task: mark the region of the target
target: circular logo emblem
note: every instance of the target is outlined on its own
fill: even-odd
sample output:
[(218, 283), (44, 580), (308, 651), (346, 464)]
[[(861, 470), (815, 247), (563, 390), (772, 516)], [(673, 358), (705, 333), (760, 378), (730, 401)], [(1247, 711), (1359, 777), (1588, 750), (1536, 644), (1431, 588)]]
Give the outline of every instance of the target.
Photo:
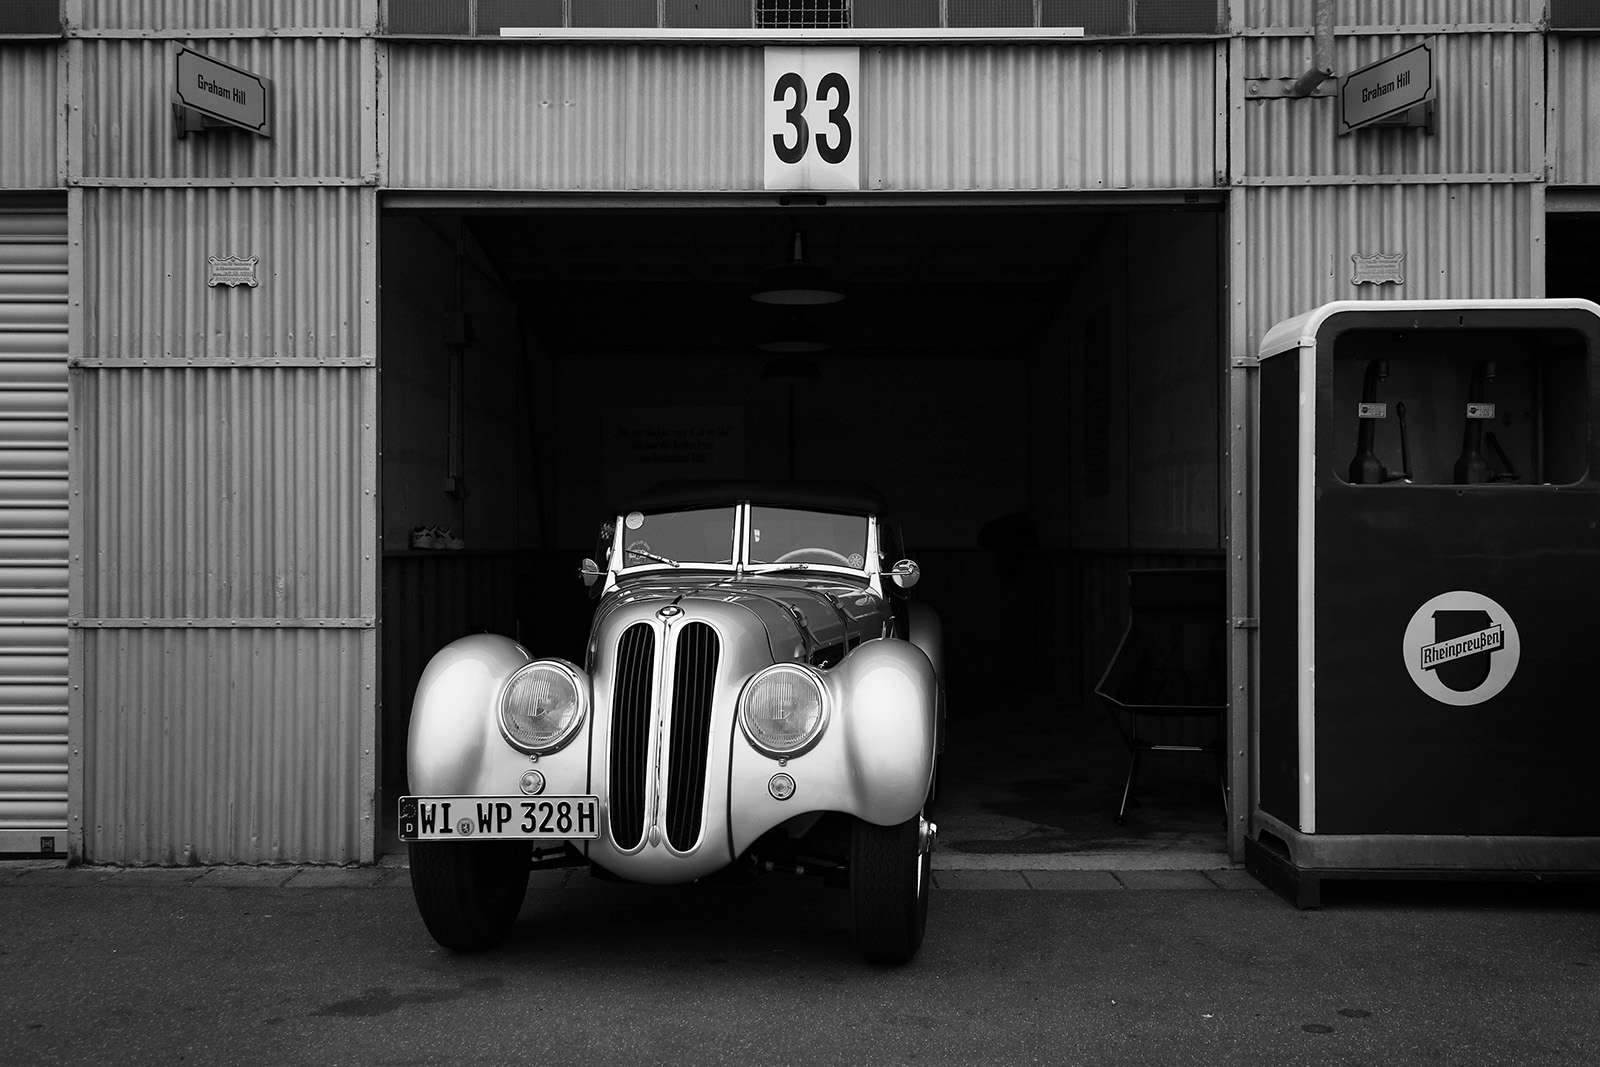
[(458, 821), (457, 827), (458, 833), (464, 836), (469, 836), (473, 833), (474, 829), (472, 822), (468, 818), (463, 818)]
[(1403, 641), (1403, 653), (1408, 672), (1419, 689), (1437, 701), (1454, 706), (1471, 706), (1487, 701), (1502, 691), (1512, 678), (1520, 661), (1520, 639), (1515, 623), (1502, 606), (1488, 597), (1472, 591), (1458, 590), (1437, 595), (1418, 608), (1407, 627)]
[(683, 609), (675, 605), (668, 604), (657, 611), (657, 617), (664, 620), (671, 619), (683, 614)]

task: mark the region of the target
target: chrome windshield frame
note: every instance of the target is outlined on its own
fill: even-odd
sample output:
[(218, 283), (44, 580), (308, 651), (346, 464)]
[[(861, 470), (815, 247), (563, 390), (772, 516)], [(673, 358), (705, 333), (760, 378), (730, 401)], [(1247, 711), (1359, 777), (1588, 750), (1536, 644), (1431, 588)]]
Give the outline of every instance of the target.
[[(880, 542), (878, 518), (871, 514), (843, 513), (864, 519), (867, 525), (863, 567), (857, 568), (827, 563), (750, 563), (754, 505), (747, 500), (734, 503), (734, 523), (730, 532), (732, 563), (682, 560), (675, 565), (654, 561), (624, 567), (626, 536), (626, 515), (618, 514), (614, 521), (614, 533), (607, 560), (608, 589), (625, 578), (693, 573), (728, 574), (739, 578), (769, 574), (828, 574), (867, 580), (875, 590), (881, 591)], [(814, 510), (818, 514), (839, 514), (819, 509), (793, 508), (789, 510)]]

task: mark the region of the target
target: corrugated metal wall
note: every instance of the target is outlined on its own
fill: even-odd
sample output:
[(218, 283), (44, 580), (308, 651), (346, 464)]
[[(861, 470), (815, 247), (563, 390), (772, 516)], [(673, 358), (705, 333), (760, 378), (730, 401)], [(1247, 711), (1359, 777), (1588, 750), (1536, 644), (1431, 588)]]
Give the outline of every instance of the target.
[(1073, 46), (871, 48), (862, 55), (864, 125), (869, 145), (862, 164), (862, 188), (877, 190), (1087, 190), (1213, 187), (1218, 169), (1215, 126), (1217, 48), (1211, 44), (1097, 48)]
[(273, 136), (269, 138), (212, 132), (176, 139), (170, 107), (127, 107), (129, 99), (163, 101), (172, 95), (174, 57), (180, 42), (169, 38), (92, 40), (84, 43), (85, 61), (81, 82), (86, 113), (106, 117), (76, 132), (83, 140), (75, 158), (83, 176), (98, 181), (158, 176), (164, 181), (187, 179), (207, 180), (270, 175), (280, 183), (294, 178), (341, 185), (359, 180), (364, 173), (360, 132), (363, 108), (372, 108), (370, 94), (326, 91), (329, 86), (355, 86), (362, 63), (370, 68), (371, 41), (362, 44), (335, 37), (269, 39), (237, 38), (190, 43), (191, 48), (217, 60), (273, 80)]
[(1566, 185), (1600, 185), (1600, 124), (1595, 121), (1600, 111), (1600, 37), (1561, 36), (1551, 38), (1548, 44), (1549, 107), (1547, 130), (1551, 182)]
[(574, 46), (504, 47), (432, 45), (391, 48), (388, 56), (389, 186), (396, 188), (455, 188), (569, 190), (723, 190), (762, 187), (761, 142), (749, 132), (763, 128), (760, 49), (677, 46)]
[[(1235, 278), (1245, 291), (1245, 316), (1234, 342), (1242, 356), (1274, 322), (1332, 299), (1536, 296), (1542, 284), (1542, 188), (1544, 177), (1544, 39), (1534, 24), (1502, 24), (1483, 32), (1439, 32), (1434, 71), (1439, 95), (1434, 133), (1418, 129), (1374, 129), (1336, 137), (1337, 102), (1331, 95), (1302, 100), (1244, 98), (1233, 106), (1238, 126), (1233, 132), (1236, 248)], [(1243, 78), (1295, 76), (1310, 60), (1308, 38), (1262, 36), (1236, 41)], [(1335, 41), (1335, 70), (1348, 72), (1419, 42), (1415, 34), (1340, 32)], [(1352, 254), (1404, 253), (1403, 285), (1354, 285)], [(1409, 25), (1430, 11), (1385, 11)]]
[[(1541, 37), (1525, 33), (1438, 35), (1434, 60), (1441, 97), (1433, 136), (1417, 130), (1374, 130), (1338, 137), (1338, 106), (1334, 97), (1246, 101), (1243, 107), (1244, 131), (1242, 173), (1248, 183), (1296, 178), (1321, 181), (1338, 178), (1391, 181), (1401, 178), (1466, 181), (1492, 176), (1536, 180), (1543, 161), (1535, 157), (1534, 114), (1543, 89)], [(1311, 65), (1305, 38), (1256, 38), (1246, 42), (1243, 77), (1293, 77)], [(1354, 71), (1425, 40), (1417, 35), (1340, 35), (1335, 39), (1334, 69), (1341, 72)]]
[(245, 29), (268, 27), (278, 30), (374, 26), (378, 0), (174, 0), (66, 0), (67, 16), (73, 26), (90, 29), (140, 31), (154, 28), (208, 30)]
[[(1545, 0), (1334, 0), (1334, 18), (1337, 26), (1384, 28), (1431, 26), (1505, 25), (1511, 23), (1530, 23), (1543, 16)], [(1233, 0), (1240, 26), (1253, 30), (1308, 29), (1312, 24), (1316, 0)]]
[(54, 189), (60, 185), (59, 88), (58, 57), (63, 47), (55, 43), (8, 44), (0, 48), (0, 147), (0, 189)]
[[(602, 45), (517, 47), (439, 44), (390, 49), (388, 184), (397, 188), (665, 191), (717, 191), (762, 189), (763, 55), (760, 47)], [(1213, 187), (1219, 169), (1215, 125), (1218, 48), (1211, 44), (1099, 47), (1042, 45), (875, 47), (862, 48), (861, 188), (879, 191), (1116, 189)]]
[[(1334, 299), (1525, 297), (1538, 295), (1535, 290), (1536, 232), (1543, 229), (1532, 208), (1533, 188), (1521, 183), (1453, 185), (1350, 185), (1303, 188), (1264, 188), (1252, 191), (1245, 204), (1251, 263), (1248, 285), (1252, 347), (1272, 324)], [(1404, 285), (1352, 284), (1352, 254), (1404, 252)]]
[(146, 628), (92, 628), (77, 631), (87, 719), (85, 836), (88, 858), (96, 862), (157, 864), (323, 861), (355, 861), (371, 854), (373, 781), (357, 756), (372, 745), (371, 721), (359, 711), (356, 695), (371, 689), (374, 635), (370, 629), (173, 627), (173, 621), (156, 619)]
[[(87, 3), (79, 14), (93, 29), (72, 39), (72, 100), (91, 120), (74, 126), (67, 171), (84, 251), (71, 367), (74, 555), (71, 632), (74, 718), (82, 726), (75, 849), (90, 861), (128, 863), (371, 861), (377, 845), (377, 521), (376, 44), (330, 27), (374, 12), (371, 2), (219, 5), (153, 1), (137, 5)], [(172, 57), (180, 44), (275, 80), (274, 137), (219, 130), (175, 138), (170, 116)], [(256, 258), (256, 286), (211, 285), (210, 258)], [(199, 27), (189, 31), (150, 31), (151, 25)]]
[(75, 482), (83, 491), (81, 598), (84, 620), (126, 620), (138, 626), (165, 619), (203, 625), (223, 620), (263, 620), (263, 625), (347, 625), (374, 615), (368, 520), (373, 507), (360, 479), (363, 436), (375, 417), (362, 368), (100, 369), (81, 376), (76, 399), (77, 431), (83, 446), (76, 454)]
[[(373, 360), (376, 350), (373, 279), (357, 268), (375, 250), (376, 228), (371, 189), (238, 186), (222, 188), (182, 188), (121, 185), (85, 190), (84, 355), (108, 362), (160, 359), (213, 360), (269, 366), (295, 360), (332, 363)], [(207, 286), (209, 257), (257, 257), (260, 288)]]
[(66, 850), (68, 823), (68, 460), (67, 435), (68, 262), (66, 214), (10, 213), (0, 196), (0, 852), (53, 853)]

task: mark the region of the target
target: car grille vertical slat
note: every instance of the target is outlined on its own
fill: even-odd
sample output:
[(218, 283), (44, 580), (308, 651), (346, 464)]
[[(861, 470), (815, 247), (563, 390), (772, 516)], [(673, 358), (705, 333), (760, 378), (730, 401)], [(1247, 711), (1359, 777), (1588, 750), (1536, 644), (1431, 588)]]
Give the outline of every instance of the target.
[(692, 848), (700, 836), (713, 701), (720, 646), (715, 630), (703, 623), (690, 623), (683, 628), (677, 642), (677, 656), (672, 698), (671, 753), (667, 783), (666, 834), (671, 845), (682, 852)]
[(649, 741), (655, 635), (649, 625), (635, 624), (623, 632), (617, 647), (610, 757), (610, 823), (612, 838), (620, 849), (635, 848), (642, 841), (645, 819), (645, 794)]

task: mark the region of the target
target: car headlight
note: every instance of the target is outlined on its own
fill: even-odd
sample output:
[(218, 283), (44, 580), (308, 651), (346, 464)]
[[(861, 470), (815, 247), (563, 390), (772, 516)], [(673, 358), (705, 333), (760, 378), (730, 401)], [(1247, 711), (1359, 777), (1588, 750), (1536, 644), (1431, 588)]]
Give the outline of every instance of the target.
[(826, 722), (826, 706), (821, 685), (814, 673), (795, 664), (778, 664), (759, 672), (748, 685), (741, 700), (740, 713), (741, 727), (752, 745), (764, 754), (774, 758), (787, 758), (801, 754), (810, 748), (821, 734)]
[(583, 689), (575, 669), (561, 661), (539, 660), (521, 667), (506, 684), (500, 700), (500, 721), (503, 735), (514, 746), (526, 752), (542, 754), (558, 750), (570, 740), (582, 722), (585, 709)]

